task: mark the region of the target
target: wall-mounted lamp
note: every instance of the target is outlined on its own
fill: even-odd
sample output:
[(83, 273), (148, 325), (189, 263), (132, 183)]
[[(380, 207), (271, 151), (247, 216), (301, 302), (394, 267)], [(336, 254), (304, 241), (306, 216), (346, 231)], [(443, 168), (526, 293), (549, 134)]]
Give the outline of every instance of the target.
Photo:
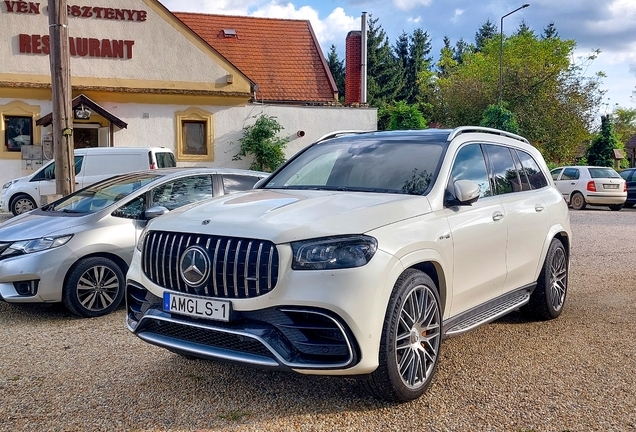
[(92, 113), (92, 112), (87, 106), (86, 108), (83, 104), (79, 107), (76, 107), (74, 111), (74, 117), (77, 119), (81, 119), (86, 120), (84, 119), (89, 119)]
[(305, 135), (305, 131), (299, 130), (296, 135), (299, 137), (304, 137)]

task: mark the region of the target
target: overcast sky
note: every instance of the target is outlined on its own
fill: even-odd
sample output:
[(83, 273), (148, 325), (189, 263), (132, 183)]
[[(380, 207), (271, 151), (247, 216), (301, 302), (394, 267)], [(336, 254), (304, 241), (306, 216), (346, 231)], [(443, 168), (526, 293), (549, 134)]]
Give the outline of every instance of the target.
[[(360, 29), (360, 19), (362, 12), (368, 12), (384, 28), (392, 46), (403, 30), (410, 34), (418, 27), (428, 32), (433, 44), (432, 56), (437, 60), (444, 36), (449, 36), (453, 44), (461, 37), (474, 44), (475, 34), (479, 27), (489, 19), (499, 28), (501, 17), (521, 6), (525, 1), (497, 0), (324, 0), (295, 0), (291, 2), (271, 0), (160, 0), (170, 10), (176, 12), (195, 12), (309, 20), (326, 56), (332, 44), (336, 45), (340, 58), (343, 59), (345, 39), (348, 31)], [(606, 72), (602, 87), (607, 91), (601, 113), (611, 110), (617, 104), (622, 107), (636, 108), (636, 103), (631, 96), (636, 87), (636, 0), (527, 0), (530, 6), (504, 18), (504, 33), (509, 35), (516, 30), (522, 20), (539, 35), (550, 22), (554, 23), (561, 39), (574, 39), (577, 43), (575, 58), (586, 56), (598, 48), (602, 53), (585, 71), (590, 76), (599, 71)]]

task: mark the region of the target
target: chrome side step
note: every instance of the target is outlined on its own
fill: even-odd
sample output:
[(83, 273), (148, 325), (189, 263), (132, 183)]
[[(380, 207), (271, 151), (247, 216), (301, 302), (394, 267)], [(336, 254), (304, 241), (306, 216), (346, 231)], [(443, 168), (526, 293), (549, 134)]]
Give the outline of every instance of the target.
[(465, 333), (485, 324), (493, 321), (515, 310), (529, 302), (530, 296), (536, 285), (532, 284), (496, 299), (480, 307), (470, 310), (448, 320), (444, 324), (444, 337), (456, 336)]

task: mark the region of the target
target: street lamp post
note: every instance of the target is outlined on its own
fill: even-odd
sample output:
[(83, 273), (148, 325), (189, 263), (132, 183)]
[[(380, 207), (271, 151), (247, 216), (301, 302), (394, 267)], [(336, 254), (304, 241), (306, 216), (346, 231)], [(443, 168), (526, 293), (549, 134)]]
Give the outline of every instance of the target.
[(499, 105), (503, 104), (502, 103), (502, 95), (503, 73), (503, 22), (504, 18), (520, 10), (529, 6), (529, 4), (525, 4), (520, 7), (512, 11), (501, 17), (500, 24), (500, 53), (499, 58), (500, 56), (499, 86)]

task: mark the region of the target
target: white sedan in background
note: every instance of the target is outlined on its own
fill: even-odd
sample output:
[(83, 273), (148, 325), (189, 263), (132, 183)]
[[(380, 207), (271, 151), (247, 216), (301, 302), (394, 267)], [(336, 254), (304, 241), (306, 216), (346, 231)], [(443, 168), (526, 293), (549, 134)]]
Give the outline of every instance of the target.
[(564, 166), (552, 170), (551, 175), (558, 189), (562, 194), (566, 202), (575, 210), (584, 210), (587, 204), (606, 206), (615, 211), (622, 209), (627, 198), (627, 189), (625, 180), (612, 168), (608, 167), (584, 166)]

